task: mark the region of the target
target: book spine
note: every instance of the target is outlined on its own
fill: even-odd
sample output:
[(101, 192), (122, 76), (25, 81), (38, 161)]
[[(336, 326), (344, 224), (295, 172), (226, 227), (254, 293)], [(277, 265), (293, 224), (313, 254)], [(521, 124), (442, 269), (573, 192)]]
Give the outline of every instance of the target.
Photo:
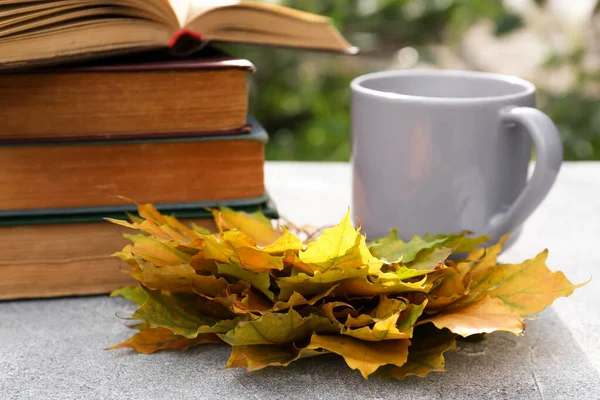
[(181, 29), (172, 37), (169, 43), (169, 47), (172, 54), (176, 56), (188, 56), (200, 50), (207, 45), (206, 41), (202, 39), (202, 35), (196, 32), (191, 31), (186, 29)]

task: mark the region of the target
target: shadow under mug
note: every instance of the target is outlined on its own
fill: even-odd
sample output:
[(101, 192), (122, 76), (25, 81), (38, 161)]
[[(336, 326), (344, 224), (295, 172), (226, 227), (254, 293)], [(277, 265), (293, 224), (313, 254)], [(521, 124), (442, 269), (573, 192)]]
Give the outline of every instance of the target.
[[(458, 232), (465, 230), (490, 237), (490, 242), (496, 242), (504, 233), (512, 233), (509, 246), (518, 235), (522, 225), (547, 195), (554, 183), (563, 159), (562, 142), (558, 131), (549, 117), (535, 108), (535, 88), (532, 83), (512, 76), (480, 72), (435, 70), (407, 70), (374, 73), (358, 77), (351, 83), (352, 97), (352, 207), (353, 221), (359, 219), (363, 231), (371, 239), (387, 235), (393, 228), (397, 228), (401, 239), (408, 240), (416, 235)], [(532, 153), (532, 142), (536, 149), (535, 170), (528, 181), (528, 169)]]

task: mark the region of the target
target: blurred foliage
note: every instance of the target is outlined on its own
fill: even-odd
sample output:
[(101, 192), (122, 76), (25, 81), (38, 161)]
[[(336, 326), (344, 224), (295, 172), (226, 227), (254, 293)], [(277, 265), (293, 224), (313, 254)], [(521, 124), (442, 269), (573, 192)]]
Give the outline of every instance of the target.
[[(271, 136), (266, 155), (268, 160), (302, 160), (335, 161), (348, 160), (350, 155), (350, 97), (349, 84), (353, 78), (362, 74), (385, 69), (407, 67), (398, 62), (398, 51), (406, 47), (414, 48), (418, 53), (419, 63), (437, 64), (435, 53), (430, 51), (431, 47), (442, 45), (460, 54), (459, 44), (463, 36), (473, 24), (483, 20), (493, 22), (496, 36), (501, 37), (523, 27), (525, 23), (521, 16), (507, 9), (500, 0), (281, 0), (281, 4), (330, 17), (348, 40), (362, 49), (360, 56), (348, 56), (321, 52), (311, 52), (288, 49), (233, 45), (221, 46), (231, 53), (251, 60), (258, 67), (251, 84), (251, 110), (264, 125)], [(539, 107), (550, 115), (559, 127), (564, 140), (566, 160), (600, 159), (600, 97), (597, 91), (591, 94), (585, 92), (587, 88), (600, 82), (600, 72), (591, 74), (580, 70), (582, 54), (579, 50), (568, 54), (550, 54), (546, 63), (546, 68), (560, 68), (566, 66), (576, 71), (576, 81), (569, 89), (558, 92), (539, 89)], [(535, 0), (539, 5), (545, 0)]]

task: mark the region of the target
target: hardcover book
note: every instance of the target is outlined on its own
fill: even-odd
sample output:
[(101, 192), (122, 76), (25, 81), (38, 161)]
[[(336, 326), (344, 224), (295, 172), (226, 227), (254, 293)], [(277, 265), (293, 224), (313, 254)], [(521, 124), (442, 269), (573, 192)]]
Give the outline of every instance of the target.
[(254, 71), (254, 66), (249, 61), (232, 57), (210, 47), (191, 57), (183, 59), (170, 56), (166, 51), (157, 51), (141, 55), (116, 57), (94, 62), (81, 63), (64, 68), (55, 67), (0, 74), (0, 142), (47, 140), (123, 139), (142, 137), (174, 137), (242, 134), (251, 130), (246, 121), (248, 110), (248, 75)]
[[(67, 209), (64, 214), (57, 214), (45, 219), (40, 216), (29, 218), (12, 219), (0, 218), (0, 222), (7, 224), (0, 226), (0, 240), (3, 244), (3, 250), (0, 254), (0, 300), (26, 298), (100, 294), (108, 293), (117, 288), (136, 283), (133, 279), (122, 271), (126, 266), (123, 261), (111, 255), (125, 246), (129, 241), (121, 235), (126, 234), (134, 234), (138, 232), (102, 220), (108, 216), (123, 220), (129, 220), (125, 212), (108, 214), (91, 210), (88, 215), (69, 215)], [(189, 226), (195, 225), (216, 232), (217, 228), (210, 212), (202, 208), (180, 209), (172, 212), (167, 208), (162, 207), (162, 213), (175, 216), (183, 223)], [(232, 207), (238, 211), (253, 212), (260, 211), (269, 218), (279, 218), (273, 202), (269, 201), (252, 206)]]
[(223, 202), (244, 199), (255, 199), (265, 195), (264, 176), (264, 148), (269, 136), (255, 119), (251, 118), (247, 121), (253, 126), (252, 132), (244, 135), (130, 140), (110, 141), (71, 142), (49, 145), (40, 142), (15, 144), (0, 146), (0, 215), (9, 216), (27, 215), (42, 209), (82, 208), (104, 206), (119, 206), (123, 204), (122, 195), (137, 202), (169, 205), (204, 202)]
[(107, 54), (124, 53), (167, 47), (182, 55), (195, 51), (207, 42), (218, 41), (317, 49), (352, 53), (356, 51), (342, 36), (328, 18), (271, 4), (233, 0), (62, 0), (46, 1), (24, 0), (0, 0), (0, 67), (15, 68), (31, 65), (99, 57)]

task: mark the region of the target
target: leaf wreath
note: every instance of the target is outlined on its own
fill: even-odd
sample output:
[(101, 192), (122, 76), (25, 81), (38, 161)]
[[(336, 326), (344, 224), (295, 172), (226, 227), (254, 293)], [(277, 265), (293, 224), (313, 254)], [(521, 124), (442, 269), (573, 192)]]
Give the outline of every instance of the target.
[(291, 227), (279, 226), (259, 213), (248, 214), (224, 208), (212, 211), (220, 231), (213, 233), (187, 227), (173, 217), (160, 214), (151, 204), (139, 205), (140, 219), (110, 221), (139, 231), (140, 235), (127, 235), (132, 243), (116, 254), (131, 267), (127, 272), (139, 282), (139, 286), (119, 289), (111, 295), (127, 298), (140, 306), (131, 317), (142, 322), (134, 326), (139, 332), (126, 341), (110, 348), (131, 348), (140, 353), (151, 353), (161, 350), (184, 350), (207, 343), (224, 343), (233, 347), (227, 368), (244, 367), (251, 371), (271, 366), (286, 366), (298, 359), (332, 353), (342, 356), (349, 367), (357, 370), (366, 378), (372, 374), (401, 379), (409, 375), (424, 377), (431, 372), (444, 370), (444, 352), (455, 348), (455, 338), (506, 330), (520, 336), (525, 329), (525, 317), (543, 310), (559, 297), (568, 296), (581, 285), (573, 285), (562, 272), (551, 272), (546, 265), (547, 251), (520, 264), (498, 264), (497, 258), (507, 237), (489, 248), (479, 248), (489, 240), (485, 237), (470, 238), (466, 233), (416, 237), (405, 243), (393, 231), (389, 236), (369, 242), (351, 223), (349, 212), (339, 225), (323, 230), (317, 238), (303, 241)]

